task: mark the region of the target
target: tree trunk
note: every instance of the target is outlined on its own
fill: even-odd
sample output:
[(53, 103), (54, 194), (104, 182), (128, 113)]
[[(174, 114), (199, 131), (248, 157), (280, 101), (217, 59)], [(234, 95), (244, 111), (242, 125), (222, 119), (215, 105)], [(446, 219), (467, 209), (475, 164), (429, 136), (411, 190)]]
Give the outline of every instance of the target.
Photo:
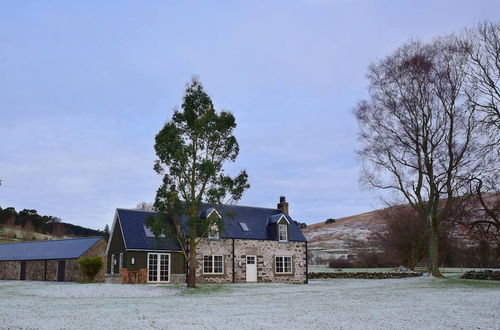
[(196, 250), (196, 245), (190, 243), (189, 247), (188, 262), (188, 270), (187, 283), (187, 287), (192, 288), (196, 288), (196, 271), (197, 267)]
[(428, 253), (429, 260), (428, 263), (428, 271), (432, 276), (437, 277), (443, 277), (439, 270), (439, 258), (438, 243), (438, 239), (437, 226), (431, 216), (428, 216), (428, 224), (427, 222), (429, 240)]

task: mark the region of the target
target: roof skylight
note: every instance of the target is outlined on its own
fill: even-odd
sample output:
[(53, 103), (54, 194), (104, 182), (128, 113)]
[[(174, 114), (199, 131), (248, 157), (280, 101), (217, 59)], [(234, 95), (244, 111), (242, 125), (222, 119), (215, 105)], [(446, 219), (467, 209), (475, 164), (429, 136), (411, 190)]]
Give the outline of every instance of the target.
[(240, 225), (243, 231), (247, 232), (251, 231), (250, 230), (246, 223), (242, 222), (239, 222)]
[[(143, 225), (144, 231), (146, 237), (150, 237), (154, 238), (155, 237), (153, 233), (151, 231), (147, 226)], [(165, 235), (162, 234), (158, 237), (161, 238), (165, 238)]]

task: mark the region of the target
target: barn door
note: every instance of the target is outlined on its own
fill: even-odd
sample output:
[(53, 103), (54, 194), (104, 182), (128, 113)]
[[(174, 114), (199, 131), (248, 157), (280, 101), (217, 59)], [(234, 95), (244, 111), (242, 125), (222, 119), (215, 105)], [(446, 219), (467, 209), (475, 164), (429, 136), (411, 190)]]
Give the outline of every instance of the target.
[(21, 261), (20, 270), (20, 280), (26, 280), (26, 261)]
[(65, 260), (59, 260), (58, 262), (58, 266), (57, 281), (64, 281), (65, 277)]

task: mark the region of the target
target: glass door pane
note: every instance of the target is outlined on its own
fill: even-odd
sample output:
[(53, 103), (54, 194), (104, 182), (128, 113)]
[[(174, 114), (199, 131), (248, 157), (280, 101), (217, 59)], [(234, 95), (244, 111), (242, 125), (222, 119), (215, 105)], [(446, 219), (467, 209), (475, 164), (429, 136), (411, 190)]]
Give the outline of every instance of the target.
[(160, 254), (159, 265), (159, 281), (166, 282), (170, 281), (169, 280), (169, 255), (167, 254), (162, 254), (161, 256)]
[(158, 281), (157, 277), (158, 269), (158, 255), (156, 254), (148, 254), (148, 281), (150, 282), (154, 282)]

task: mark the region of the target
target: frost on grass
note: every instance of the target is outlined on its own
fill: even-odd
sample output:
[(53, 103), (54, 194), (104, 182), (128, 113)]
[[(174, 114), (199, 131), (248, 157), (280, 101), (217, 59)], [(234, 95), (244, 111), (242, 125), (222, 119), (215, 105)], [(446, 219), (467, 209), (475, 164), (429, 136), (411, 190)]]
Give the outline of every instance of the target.
[(311, 281), (310, 285), (264, 284), (250, 284), (206, 285), (197, 291), (188, 290), (182, 286), (169, 286), (55, 283), (33, 282), (0, 282), (0, 328), (41, 328), (45, 329), (74, 328), (99, 329), (160, 328), (165, 329), (187, 328), (196, 329), (262, 329), (273, 328), (296, 329), (323, 329), (327, 328), (346, 329), (421, 329), (444, 328), (467, 329), (473, 328), (488, 329), (498, 329), (500, 304), (500, 284), (451, 279), (443, 280), (423, 276), (419, 278), (384, 280), (361, 280), (351, 279)]

